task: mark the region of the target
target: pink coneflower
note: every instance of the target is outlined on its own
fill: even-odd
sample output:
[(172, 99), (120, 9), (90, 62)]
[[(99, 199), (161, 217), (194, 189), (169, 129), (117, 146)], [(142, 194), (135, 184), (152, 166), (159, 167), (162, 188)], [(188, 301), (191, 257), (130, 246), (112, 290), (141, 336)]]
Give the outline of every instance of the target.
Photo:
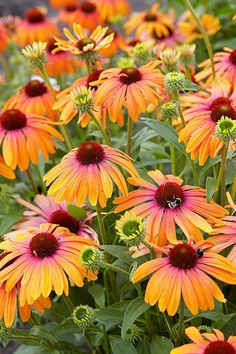
[(195, 241), (203, 238), (199, 229), (208, 232), (213, 231), (209, 221), (218, 223), (218, 218), (222, 217), (227, 213), (224, 208), (216, 204), (213, 200), (207, 204), (206, 195), (206, 191), (202, 188), (196, 186), (182, 185), (183, 180), (172, 175), (168, 175), (164, 176), (161, 171), (157, 170), (148, 172), (148, 175), (154, 180), (155, 184), (150, 183), (143, 179), (138, 177), (132, 177), (128, 178), (128, 182), (136, 187), (142, 188), (131, 192), (127, 195), (121, 196), (115, 199), (114, 203), (120, 205), (115, 208), (116, 213), (132, 208), (136, 215), (142, 218), (147, 218), (145, 223), (147, 234), (151, 235), (152, 241), (160, 245), (165, 245), (167, 240), (173, 243), (177, 243), (176, 232), (176, 224), (184, 233), (188, 239), (195, 238)]
[[(24, 212), (23, 217), (24, 215), (23, 221), (16, 225), (15, 229), (20, 229), (27, 228), (31, 226), (38, 226), (44, 223), (58, 224), (59, 226), (68, 228), (72, 234), (74, 233), (81, 237), (83, 237), (97, 241), (97, 234), (87, 223), (91, 221), (93, 216), (87, 212), (86, 208), (84, 206), (84, 210), (85, 218), (82, 220), (76, 220), (73, 216), (69, 214), (66, 203), (64, 202), (57, 204), (52, 197), (48, 196), (40, 195), (36, 195), (35, 199), (33, 204), (21, 199), (17, 199), (17, 202), (26, 207), (28, 210)], [(7, 239), (11, 237), (11, 233), (7, 235)]]

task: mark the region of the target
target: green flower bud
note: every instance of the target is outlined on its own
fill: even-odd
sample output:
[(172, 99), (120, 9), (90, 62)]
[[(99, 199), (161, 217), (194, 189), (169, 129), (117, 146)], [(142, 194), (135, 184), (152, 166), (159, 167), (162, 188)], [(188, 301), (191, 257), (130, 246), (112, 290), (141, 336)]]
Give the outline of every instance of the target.
[(167, 73), (164, 78), (164, 86), (167, 92), (171, 93), (169, 94), (175, 93), (183, 89), (184, 88), (185, 78), (184, 74), (183, 73), (175, 72), (176, 71), (168, 73)]
[(88, 269), (94, 270), (98, 270), (99, 268), (99, 262), (103, 260), (103, 256), (101, 252), (97, 249), (95, 247), (87, 246), (81, 251), (80, 256), (80, 261), (83, 266)]
[(128, 212), (126, 212), (120, 219), (116, 221), (116, 228), (120, 241), (122, 241), (128, 246), (133, 246), (138, 245), (142, 242), (145, 237), (145, 230), (141, 218), (137, 217), (134, 213)]
[(74, 323), (80, 327), (84, 328), (90, 326), (95, 320), (95, 315), (94, 317), (95, 310), (87, 305), (79, 305), (73, 310), (72, 317)]
[(6, 184), (0, 183), (0, 200), (2, 201), (6, 201), (12, 197), (12, 190), (11, 186), (10, 186)]
[(236, 121), (232, 120), (233, 119), (226, 117), (228, 116), (222, 116), (220, 120), (217, 122), (216, 129), (216, 136), (218, 136), (221, 140), (225, 141), (234, 140), (236, 139)]
[(171, 120), (177, 117), (178, 117), (178, 109), (176, 103), (172, 102), (168, 102), (162, 105), (161, 106), (161, 114), (164, 120)]
[(73, 89), (72, 90), (69, 95), (77, 109), (80, 116), (86, 112), (91, 111), (89, 110), (94, 110), (95, 106), (93, 95), (92, 93), (92, 89), (85, 86), (81, 86)]
[(136, 341), (137, 343), (141, 338), (143, 334), (144, 333), (142, 329), (137, 326), (138, 325), (133, 324), (127, 331), (125, 335), (125, 339), (132, 343), (133, 345)]
[(45, 49), (46, 49), (47, 43), (43, 42), (35, 42), (31, 45), (27, 45), (24, 49), (23, 47), (22, 52), (26, 58), (27, 57), (30, 61), (33, 68), (39, 67), (37, 68), (42, 68), (42, 67), (46, 62), (47, 64), (47, 57)]

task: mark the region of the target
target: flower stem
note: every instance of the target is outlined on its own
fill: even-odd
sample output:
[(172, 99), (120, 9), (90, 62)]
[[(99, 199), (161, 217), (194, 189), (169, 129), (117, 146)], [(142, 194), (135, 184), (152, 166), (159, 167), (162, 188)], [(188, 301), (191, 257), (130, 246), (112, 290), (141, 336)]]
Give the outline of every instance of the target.
[(224, 206), (226, 201), (226, 173), (225, 169), (226, 165), (226, 159), (228, 147), (225, 143), (221, 151), (221, 163), (218, 177), (217, 181), (215, 197), (215, 200), (217, 200), (219, 189), (221, 186), (221, 205)]
[[(43, 65), (40, 69), (42, 76), (44, 80), (48, 86), (53, 98), (55, 98), (54, 99), (56, 103), (56, 99), (57, 100), (55, 91), (51, 84), (50, 80), (44, 66)], [(73, 147), (72, 139), (71, 138), (68, 130), (66, 126), (61, 125), (59, 128), (64, 138), (68, 149), (71, 150)]]
[(171, 338), (174, 339), (174, 334), (170, 325), (169, 320), (165, 312), (163, 312), (163, 317), (168, 331)]
[(132, 142), (132, 132), (133, 124), (132, 120), (130, 116), (128, 116), (127, 133), (127, 153), (131, 158)]
[(179, 309), (179, 316), (178, 327), (178, 331), (176, 341), (176, 345), (180, 345), (182, 340), (183, 335), (184, 323), (184, 302), (181, 298)]
[(11, 75), (10, 74), (11, 72), (9, 66), (8, 61), (4, 55), (4, 54), (1, 53), (0, 56), (0, 60), (2, 67), (3, 70), (5, 75), (6, 80), (10, 80), (9, 79)]
[(109, 354), (110, 352), (109, 343), (107, 333), (105, 326), (106, 325), (102, 325), (102, 328), (104, 340), (104, 344), (105, 354)]
[(45, 194), (47, 194), (47, 189), (42, 177), (40, 170), (38, 166), (39, 165), (34, 165), (37, 175), (38, 175), (42, 190), (43, 194), (47, 195)]
[(130, 276), (130, 273), (119, 267), (109, 263), (105, 262), (103, 262), (99, 261), (98, 264), (99, 265), (103, 268), (110, 269), (117, 273), (120, 273), (128, 277)]
[(186, 125), (185, 121), (181, 107), (180, 100), (179, 101), (179, 96), (178, 92), (175, 92), (173, 95), (174, 100), (177, 104), (178, 111), (183, 127), (187, 126)]
[(101, 244), (103, 244), (103, 245), (107, 243), (106, 232), (103, 220), (101, 211), (101, 207), (100, 207), (99, 203), (97, 203), (96, 208), (97, 214), (97, 218), (100, 232), (101, 236)]
[(26, 171), (26, 173), (27, 175), (33, 190), (35, 194), (38, 194), (38, 190), (34, 182), (30, 169), (30, 166)]
[(150, 243), (145, 240), (143, 240), (142, 243), (149, 249), (152, 260), (153, 259), (157, 258), (156, 257), (155, 251), (153, 249)]
[(70, 313), (72, 313), (74, 308), (74, 306), (69, 296), (66, 296), (63, 292), (63, 296), (62, 294), (65, 303)]
[(192, 172), (194, 178), (194, 182), (197, 187), (199, 184), (198, 175), (195, 163), (194, 162), (189, 155), (187, 155), (189, 162), (191, 166)]
[(95, 124), (100, 131), (101, 132), (106, 144), (110, 146), (111, 144), (110, 140), (105, 131), (94, 115), (91, 111), (88, 111), (88, 113)]
[(199, 29), (201, 33), (207, 49), (211, 64), (212, 72), (213, 79), (215, 79), (215, 74), (216, 76), (214, 63), (213, 56), (213, 52), (209, 38), (207, 33), (203, 25), (196, 12), (191, 4), (189, 0), (183, 0), (186, 6), (192, 15), (197, 24)]

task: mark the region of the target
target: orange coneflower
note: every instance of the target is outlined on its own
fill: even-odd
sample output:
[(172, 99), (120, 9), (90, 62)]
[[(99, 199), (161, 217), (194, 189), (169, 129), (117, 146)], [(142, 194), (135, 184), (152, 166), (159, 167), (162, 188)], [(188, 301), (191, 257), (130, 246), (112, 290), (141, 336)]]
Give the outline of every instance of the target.
[(52, 290), (58, 295), (62, 295), (63, 291), (68, 296), (69, 288), (69, 281), (80, 287), (84, 285), (84, 278), (94, 281), (97, 277), (96, 273), (88, 270), (81, 265), (79, 256), (82, 249), (89, 245), (98, 246), (97, 242), (83, 238), (71, 233), (68, 229), (52, 224), (42, 224), (38, 227), (32, 227), (27, 230), (23, 230), (15, 231), (16, 235), (15, 238), (6, 240), (0, 243), (0, 249), (9, 253), (0, 261), (0, 269), (4, 267), (0, 272), (0, 283), (5, 282), (5, 288), (7, 292), (11, 291), (18, 282), (21, 281), (20, 304), (31, 304), (42, 295), (44, 297), (48, 297)]
[[(98, 86), (94, 85), (90, 85), (98, 80), (102, 70), (95, 70), (89, 75), (85, 77), (81, 78), (77, 80), (68, 88), (59, 93), (57, 97), (57, 101), (54, 105), (53, 108), (61, 111), (60, 120), (65, 124), (69, 123), (78, 113), (77, 107), (72, 98), (71, 95), (75, 89), (80, 89), (80, 87), (84, 86), (92, 89), (92, 95), (95, 95)], [(108, 103), (106, 106), (105, 104), (94, 108), (93, 113), (96, 119), (104, 126), (106, 126), (107, 109)], [(91, 118), (88, 112), (84, 112), (78, 119), (78, 123), (84, 128), (87, 126)], [(118, 122), (119, 126), (123, 126), (124, 120), (123, 115), (121, 110), (115, 120), (112, 120), (113, 117), (108, 117), (114, 122)], [(109, 97), (107, 101), (109, 103)]]
[(65, 155), (60, 163), (49, 171), (44, 178), (47, 185), (51, 185), (48, 191), (54, 198), (58, 202), (65, 200), (69, 204), (74, 201), (77, 206), (83, 205), (87, 197), (92, 205), (98, 204), (105, 208), (107, 199), (112, 196), (113, 188), (112, 179), (123, 194), (128, 194), (127, 185), (124, 177), (115, 164), (123, 168), (132, 176), (137, 176), (137, 173), (131, 162), (131, 159), (123, 152), (117, 149), (105, 145), (101, 145), (95, 142), (89, 141), (82, 144)]
[[(15, 319), (17, 311), (17, 307), (22, 322), (28, 322), (30, 318), (31, 312), (31, 307), (28, 303), (20, 304), (20, 299), (19, 301), (21, 288), (19, 281), (9, 292), (6, 291), (5, 282), (0, 286), (0, 296), (1, 300), (0, 305), (0, 320), (4, 319), (4, 324), (5, 322), (6, 327), (11, 327)], [(45, 309), (49, 309), (51, 307), (51, 303), (50, 299), (41, 296), (32, 303), (32, 307), (38, 311), (43, 313)], [(8, 252), (4, 252), (0, 254), (0, 260), (1, 260), (10, 253)], [(3, 267), (0, 272), (5, 268)]]
[[(57, 204), (52, 197), (40, 194), (35, 196), (34, 205), (22, 199), (17, 199), (17, 202), (29, 209), (23, 213), (23, 220), (19, 224), (15, 225), (14, 229), (20, 229), (27, 228), (31, 226), (40, 226), (40, 224), (49, 223), (58, 225), (69, 229), (71, 233), (77, 234), (78, 236), (88, 238), (97, 241), (98, 238), (96, 232), (88, 224), (88, 222), (91, 222), (93, 215), (87, 211), (86, 207), (83, 205), (83, 212), (84, 214), (82, 219), (76, 219), (71, 215), (69, 214), (66, 203), (64, 202)], [(12, 234), (10, 233), (6, 235), (4, 239), (11, 238)]]
[(171, 350), (170, 354), (229, 354), (236, 354), (236, 336), (230, 336), (226, 341), (223, 333), (217, 329), (214, 329), (210, 332), (200, 333), (198, 329), (194, 327), (190, 327), (185, 330), (185, 334), (191, 339), (193, 343), (186, 344), (177, 348)]
[(128, 0), (92, 0), (97, 6), (101, 15), (102, 19), (107, 22), (111, 22), (114, 17), (119, 16), (128, 16), (128, 15), (131, 11), (131, 6)]
[(47, 117), (52, 120), (57, 120), (57, 112), (51, 108), (55, 101), (47, 85), (43, 81), (36, 79), (31, 80), (21, 89), (14, 95), (8, 99), (8, 101), (4, 105), (3, 110), (15, 109), (19, 109), (25, 113), (29, 113)]
[(49, 160), (49, 154), (54, 154), (57, 146), (54, 136), (63, 142), (63, 138), (59, 132), (51, 125), (55, 124), (47, 118), (33, 114), (27, 113), (26, 114), (17, 109), (10, 109), (3, 112), (0, 116), (0, 141), (2, 144), (2, 151), (5, 163), (14, 170), (18, 166), (23, 171), (27, 169), (30, 161), (34, 164), (39, 163), (39, 152), (40, 150), (45, 160)]
[(7, 36), (9, 40), (16, 40), (16, 35), (17, 29), (21, 21), (20, 17), (16, 16), (8, 15), (10, 16), (5, 16), (1, 18), (0, 17), (0, 22), (1, 24), (5, 29)]
[(60, 50), (64, 51), (68, 51), (75, 55), (84, 55), (88, 54), (93, 55), (97, 52), (102, 48), (108, 47), (113, 39), (114, 35), (113, 33), (106, 35), (107, 27), (102, 27), (100, 26), (96, 27), (94, 31), (88, 36), (80, 24), (74, 23), (73, 26), (74, 35), (66, 28), (63, 30), (67, 40), (65, 40), (55, 37), (56, 40), (55, 43), (58, 48), (53, 51), (56, 52)]
[(83, 28), (90, 30), (88, 31), (92, 31), (99, 25), (103, 25), (104, 21), (101, 17), (99, 9), (100, 5), (97, 6), (93, 1), (82, 1), (82, 3), (79, 3), (78, 8), (76, 14), (76, 19), (75, 21), (80, 24)]
[[(108, 109), (108, 113), (112, 120), (116, 121), (116, 117), (120, 114), (123, 105), (126, 107), (130, 116), (133, 121), (137, 121), (139, 114), (145, 112), (148, 104), (152, 103), (153, 105), (157, 105), (158, 97), (160, 100), (163, 87), (163, 76), (160, 71), (156, 68), (159, 63), (158, 61), (153, 61), (138, 68), (130, 67), (121, 69), (117, 68), (107, 69), (100, 74), (99, 80), (101, 84), (98, 88), (95, 97), (95, 101), (98, 106), (105, 103)], [(107, 101), (107, 97), (109, 97), (109, 102)]]
[(48, 61), (45, 65), (48, 75), (57, 77), (66, 74), (70, 74), (74, 72), (80, 65), (76, 59), (70, 52), (65, 52), (60, 50), (55, 53), (54, 51), (57, 47), (55, 44), (55, 39), (51, 39), (47, 42), (46, 51)]
[(59, 12), (58, 13), (58, 19), (61, 23), (70, 25), (78, 21), (76, 21), (78, 9), (78, 5), (76, 4), (70, 4), (72, 5), (67, 5), (61, 8)]
[(15, 174), (9, 166), (7, 166), (2, 156), (0, 156), (0, 175), (8, 179), (15, 179)]
[(78, 0), (49, 0), (51, 6), (55, 8), (66, 6), (70, 6), (75, 5), (78, 3)]
[[(223, 49), (225, 50), (214, 54), (213, 60), (214, 60), (215, 65), (215, 69), (217, 77), (221, 79), (225, 79), (229, 81), (230, 84), (234, 86), (236, 81), (236, 49), (226, 48)], [(198, 66), (202, 69), (196, 76), (197, 81), (199, 81), (203, 79), (208, 78), (207, 82), (212, 82), (212, 70), (211, 66), (210, 59), (207, 59)]]
[[(192, 15), (188, 12), (184, 14), (183, 15), (178, 24), (180, 31), (184, 34), (186, 42), (191, 43), (195, 41), (196, 39), (200, 39), (202, 38), (202, 34), (200, 30), (199, 29), (198, 25)], [(203, 14), (203, 15), (199, 17), (205, 30), (209, 36), (211, 36), (218, 32), (220, 29), (220, 22), (218, 18), (212, 15), (207, 14)]]
[(220, 280), (228, 284), (236, 284), (236, 269), (229, 260), (222, 256), (207, 249), (212, 245), (205, 241), (201, 241), (195, 244), (191, 243), (185, 244), (181, 242), (176, 245), (169, 245), (163, 248), (156, 247), (156, 252), (161, 253), (165, 257), (159, 257), (143, 264), (136, 270), (132, 278), (132, 282), (136, 283), (150, 274), (153, 273), (147, 285), (145, 295), (145, 301), (152, 306), (157, 303), (161, 312), (167, 311), (169, 315), (173, 316), (177, 312), (181, 297), (192, 314), (197, 314), (199, 310), (206, 311), (207, 309), (214, 310), (214, 298), (221, 302), (226, 302), (224, 295), (216, 283), (212, 280), (210, 276)]
[(116, 213), (132, 208), (136, 215), (147, 219), (145, 224), (147, 233), (152, 237), (152, 241), (162, 246), (166, 244), (166, 239), (173, 243), (177, 243), (176, 232), (176, 223), (190, 240), (194, 234), (195, 240), (203, 239), (199, 229), (207, 232), (213, 231), (209, 221), (218, 223), (218, 218), (222, 217), (227, 213), (224, 208), (216, 204), (213, 200), (209, 203), (207, 203), (205, 190), (199, 187), (188, 185), (182, 185), (183, 180), (172, 175), (168, 175), (164, 176), (161, 171), (157, 170), (148, 172), (148, 175), (155, 181), (155, 185), (143, 179), (138, 177), (127, 178), (129, 183), (137, 187), (142, 187), (142, 189), (130, 192), (127, 196), (123, 196), (117, 197), (114, 201), (115, 204), (121, 204), (115, 208)]
[(110, 46), (106, 48), (102, 48), (100, 51), (100, 54), (105, 57), (111, 57), (117, 54), (119, 50), (123, 48), (125, 44), (124, 39), (120, 33), (111, 28), (108, 28), (106, 35), (107, 33), (107, 35), (113, 33), (114, 33), (114, 36), (113, 41), (112, 41)]
[(214, 158), (218, 155), (224, 144), (224, 143), (219, 137), (215, 135), (217, 122), (224, 116), (236, 120), (236, 108), (235, 104), (236, 96), (236, 89), (232, 93), (230, 84), (226, 81), (214, 82), (213, 87), (208, 89), (209, 93), (201, 92), (195, 93), (182, 98), (182, 105), (186, 108), (183, 113), (185, 120), (187, 123), (185, 127), (179, 132), (179, 141), (186, 141), (186, 151), (191, 153), (191, 158), (194, 159), (199, 155), (199, 164), (203, 166), (208, 157)]
[(8, 44), (8, 37), (7, 32), (2, 23), (0, 23), (0, 53), (1, 53), (7, 48)]
[(140, 12), (136, 14), (132, 15), (132, 17), (128, 20), (124, 26), (125, 30), (129, 34), (134, 31), (138, 37), (145, 34), (153, 35), (154, 33), (157, 37), (161, 37), (168, 36), (173, 30), (173, 25), (168, 15), (167, 15), (162, 12), (158, 11), (160, 4), (155, 2), (148, 11)]
[(38, 8), (32, 8), (27, 11), (25, 18), (22, 21), (17, 27), (17, 34), (16, 32), (17, 43), (23, 46), (30, 44), (34, 42), (42, 41), (46, 41), (53, 35), (58, 33), (59, 31), (55, 23), (51, 20), (46, 17), (45, 12)]

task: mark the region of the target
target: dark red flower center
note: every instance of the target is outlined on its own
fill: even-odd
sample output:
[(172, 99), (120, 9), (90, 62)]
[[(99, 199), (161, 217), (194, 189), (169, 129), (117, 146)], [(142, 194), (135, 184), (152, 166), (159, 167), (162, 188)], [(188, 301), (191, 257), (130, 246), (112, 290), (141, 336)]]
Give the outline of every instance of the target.
[(47, 88), (45, 84), (41, 81), (35, 79), (28, 82), (28, 84), (24, 87), (25, 91), (26, 94), (31, 97), (41, 96), (47, 92)]
[(179, 206), (184, 200), (184, 193), (181, 186), (178, 184), (174, 182), (166, 182), (158, 187), (155, 196), (156, 200), (161, 207), (174, 209), (175, 208)]
[(100, 75), (103, 70), (97, 70), (93, 72), (88, 76), (86, 86), (89, 88), (90, 87), (95, 90), (97, 90), (98, 86), (99, 85), (92, 86), (94, 85), (90, 85), (90, 83), (91, 83), (98, 80)]
[(17, 109), (12, 109), (5, 111), (1, 116), (0, 118), (0, 122), (2, 126), (5, 130), (10, 131), (20, 129), (25, 127), (27, 122), (27, 119), (25, 114)]
[(67, 211), (59, 209), (59, 210), (54, 211), (51, 215), (48, 221), (49, 222), (53, 224), (59, 224), (60, 226), (68, 228), (72, 233), (77, 233), (77, 232), (79, 228), (79, 221), (78, 221), (70, 215)]
[(144, 18), (144, 21), (149, 22), (153, 22), (157, 20), (157, 15), (152, 13), (147, 13)]
[(38, 9), (37, 8), (33, 8), (29, 10), (28, 10), (26, 14), (26, 19), (27, 17), (28, 22), (33, 23), (38, 23), (43, 22), (45, 18), (43, 13)]
[(214, 122), (218, 122), (219, 118), (220, 120), (222, 116), (226, 116), (231, 119), (236, 120), (236, 111), (232, 105), (232, 100), (228, 98), (224, 97), (219, 97), (213, 101), (210, 106), (211, 114), (211, 118)]
[(96, 43), (93, 39), (89, 38), (84, 38), (80, 40), (77, 43), (77, 48), (82, 51), (83, 51), (84, 47), (88, 45), (89, 44), (94, 44), (94, 45), (93, 49), (95, 47)]
[(236, 352), (233, 346), (229, 343), (225, 341), (218, 340), (218, 341), (211, 342), (204, 351), (204, 354), (236, 354)]
[(234, 49), (230, 54), (229, 58), (230, 62), (234, 65), (236, 65), (236, 49)]
[(155, 32), (157, 31), (153, 32), (153, 34), (154, 38), (159, 39), (164, 39), (170, 37), (172, 34), (173, 36), (174, 31), (173, 28), (167, 25), (165, 25), (167, 32), (165, 35), (163, 32), (158, 34)]
[(191, 245), (185, 244), (178, 244), (171, 249), (169, 253), (169, 260), (171, 265), (180, 269), (184, 269), (185, 270), (190, 269), (195, 267), (197, 262), (198, 257), (196, 251)]
[(128, 85), (136, 82), (141, 80), (142, 76), (141, 72), (137, 69), (135, 68), (129, 67), (121, 70), (119, 74), (119, 80), (124, 84)]
[(104, 149), (100, 144), (93, 142), (86, 142), (81, 144), (76, 153), (76, 157), (79, 162), (84, 165), (94, 164), (98, 164), (99, 163), (104, 159), (105, 155)]
[(128, 43), (128, 46), (136, 47), (134, 46), (138, 44), (141, 43), (141, 40), (137, 39), (132, 39), (134, 40), (130, 40)]
[[(48, 53), (52, 54), (52, 51), (57, 48), (59, 47), (55, 44), (55, 40), (53, 38), (51, 39), (47, 42), (47, 46), (46, 49)], [(58, 51), (52, 55), (56, 55), (60, 53), (65, 53), (65, 52), (61, 50), (59, 51)]]
[(72, 4), (70, 5), (68, 5), (64, 7), (64, 10), (67, 12), (73, 12), (77, 10), (77, 6)]
[(85, 13), (91, 13), (96, 12), (96, 5), (89, 1), (84, 1), (86, 2), (83, 2), (80, 6), (81, 11)]
[(33, 256), (41, 258), (48, 257), (52, 256), (56, 251), (58, 247), (58, 242), (55, 236), (51, 233), (43, 232), (45, 233), (40, 233), (36, 235), (31, 239), (30, 246), (31, 251)]

